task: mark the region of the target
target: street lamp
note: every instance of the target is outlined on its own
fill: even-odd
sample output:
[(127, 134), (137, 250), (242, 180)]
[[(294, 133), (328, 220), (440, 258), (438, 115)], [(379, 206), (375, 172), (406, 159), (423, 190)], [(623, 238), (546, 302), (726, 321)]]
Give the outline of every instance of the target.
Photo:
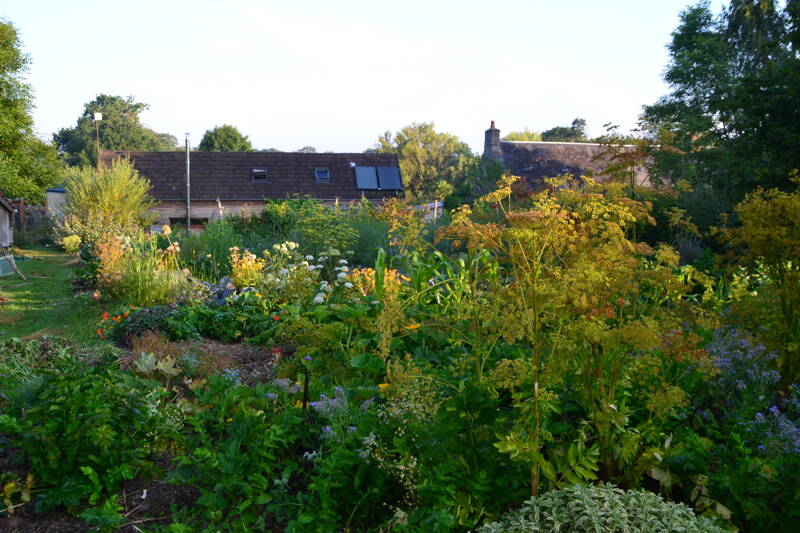
[(97, 156), (97, 168), (99, 171), (100, 165), (100, 151), (99, 128), (99, 123), (102, 119), (102, 112), (94, 112), (94, 120), (96, 128), (96, 134)]

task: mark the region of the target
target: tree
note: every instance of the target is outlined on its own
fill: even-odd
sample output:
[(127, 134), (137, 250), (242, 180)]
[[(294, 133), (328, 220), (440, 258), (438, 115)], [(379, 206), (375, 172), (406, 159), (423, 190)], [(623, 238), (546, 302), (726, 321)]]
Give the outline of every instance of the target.
[(53, 136), (60, 152), (65, 155), (66, 162), (71, 165), (88, 165), (95, 166), (97, 162), (97, 145), (94, 112), (102, 112), (102, 119), (99, 123), (99, 142), (101, 150), (158, 151), (173, 150), (177, 148), (177, 139), (169, 134), (157, 132), (142, 125), (139, 116), (144, 111), (149, 108), (148, 104), (135, 102), (132, 96), (124, 97), (100, 94), (92, 101), (85, 104), (83, 113), (79, 117), (75, 127), (62, 129)]
[(311, 146), (305, 146), (295, 151), (298, 153), (317, 153), (317, 151), (315, 147)]
[(586, 142), (586, 121), (581, 118), (575, 118), (570, 127), (561, 126), (557, 126), (541, 133), (541, 140), (551, 142)]
[(433, 123), (412, 123), (393, 135), (388, 131), (383, 134), (371, 151), (382, 153), (398, 153), (406, 194), (413, 199), (424, 201), (433, 199), (444, 190), (440, 180), (452, 185), (462, 180), (466, 169), (476, 157), (465, 143), (452, 134), (436, 132)]
[(542, 141), (542, 133), (530, 131), (527, 127), (523, 131), (515, 132), (517, 131), (511, 132), (502, 138), (501, 140), (508, 141)]
[(198, 151), (245, 152), (254, 150), (247, 136), (243, 135), (238, 129), (231, 125), (225, 124), (206, 131), (198, 147)]
[(731, 206), (756, 186), (792, 188), (789, 176), (792, 169), (800, 167), (800, 60), (797, 44), (798, 1), (790, 0), (782, 10), (777, 0), (734, 0), (717, 16), (712, 14), (708, 0), (682, 11), (680, 25), (673, 33), (669, 47), (670, 59), (664, 77), (670, 86), (670, 93), (644, 109), (644, 124), (662, 147), (655, 155), (659, 173), (671, 180), (684, 179), (695, 185), (708, 186)]
[(31, 130), (33, 122), (30, 113), (32, 102), (30, 87), (23, 81), (22, 76), (27, 67), (28, 59), (21, 51), (21, 45), (15, 28), (11, 23), (0, 19), (0, 188), (8, 197), (23, 197), (30, 202), (42, 202), (44, 198), (44, 190), (60, 180), (63, 168), (55, 149), (36, 138)]
[(115, 159), (110, 167), (103, 166), (98, 169), (87, 166), (69, 169), (65, 186), (67, 199), (64, 209), (65, 217), (59, 232), (65, 235), (79, 235), (83, 242), (93, 241), (103, 235), (133, 235), (140, 231), (143, 224), (148, 221), (147, 210), (155, 204), (150, 194), (150, 181), (141, 176), (130, 161), (125, 159)]

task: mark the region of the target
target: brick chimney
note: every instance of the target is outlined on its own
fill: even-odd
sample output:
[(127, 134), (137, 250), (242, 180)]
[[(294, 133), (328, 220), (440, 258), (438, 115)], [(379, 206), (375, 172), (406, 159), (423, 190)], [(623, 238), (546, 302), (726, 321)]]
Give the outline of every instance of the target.
[(502, 155), (500, 141), (500, 130), (495, 127), (495, 122), (491, 120), (490, 128), (485, 131), (485, 140), (483, 157), (492, 159), (497, 161), (501, 161)]

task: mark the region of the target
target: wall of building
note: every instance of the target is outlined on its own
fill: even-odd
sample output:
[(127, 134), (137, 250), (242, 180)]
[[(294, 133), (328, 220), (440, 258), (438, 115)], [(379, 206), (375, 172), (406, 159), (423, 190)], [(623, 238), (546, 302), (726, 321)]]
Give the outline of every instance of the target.
[(13, 236), (10, 221), (10, 213), (4, 208), (0, 207), (0, 246), (10, 246), (13, 241)]

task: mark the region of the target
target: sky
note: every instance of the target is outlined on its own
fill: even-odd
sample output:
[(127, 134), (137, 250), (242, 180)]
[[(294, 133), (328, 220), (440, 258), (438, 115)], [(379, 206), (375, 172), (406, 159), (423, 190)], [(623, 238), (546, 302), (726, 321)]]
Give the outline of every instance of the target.
[[(48, 140), (58, 129), (74, 126), (85, 105), (100, 93), (131, 97), (150, 106), (141, 116), (142, 122), (158, 132), (172, 133), (182, 142), (186, 131), (195, 147), (205, 131), (221, 124), (235, 125), (256, 147), (292, 151), (311, 144), (319, 151), (360, 152), (373, 145), (384, 131), (396, 131), (414, 122), (434, 122), (438, 131), (450, 132), (469, 144), (476, 153), (482, 152), (484, 132), (492, 119), (503, 134), (525, 128), (538, 131), (586, 118), (590, 135), (602, 135), (604, 123), (618, 124), (623, 132), (634, 128), (644, 105), (653, 103), (669, 90), (661, 78), (668, 61), (666, 46), (689, 0), (504, 0), (500, 1), (444, 0), (316, 0), (269, 1), (265, 0), (172, 0), (102, 1), (0, 0), (0, 17), (14, 23), (31, 62), (26, 77), (34, 92), (34, 119), (37, 135)], [(724, 0), (712, 0), (712, 6), (719, 11)]]

